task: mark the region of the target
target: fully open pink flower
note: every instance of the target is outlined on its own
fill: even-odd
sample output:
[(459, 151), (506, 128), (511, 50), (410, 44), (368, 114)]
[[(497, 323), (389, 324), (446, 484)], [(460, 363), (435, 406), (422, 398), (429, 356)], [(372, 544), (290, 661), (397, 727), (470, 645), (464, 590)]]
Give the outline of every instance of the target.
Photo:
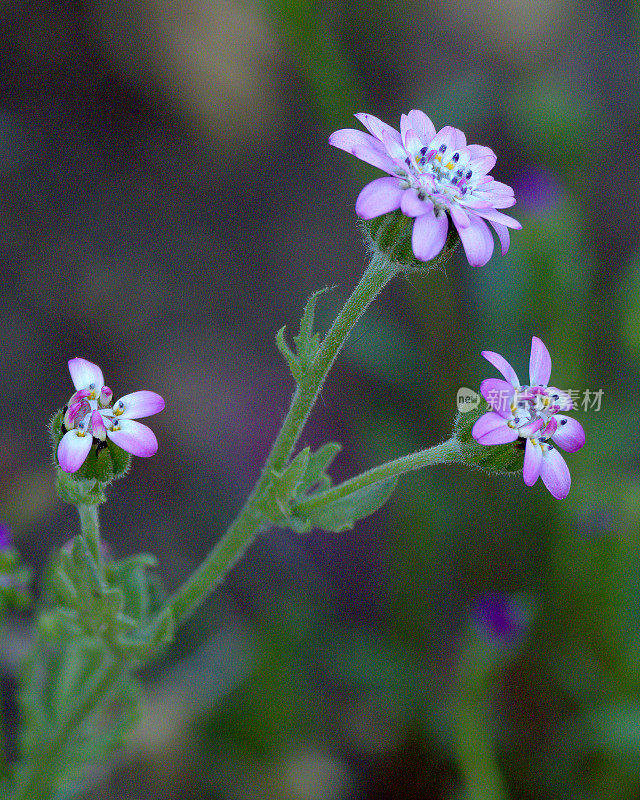
[(101, 368), (83, 358), (75, 358), (68, 361), (71, 377), (76, 391), (69, 401), (64, 417), (63, 424), (66, 431), (58, 447), (57, 456), (61, 468), (68, 473), (76, 472), (83, 464), (91, 449), (94, 440), (103, 442), (108, 438), (124, 450), (134, 455), (147, 457), (155, 454), (159, 445), (154, 434), (147, 426), (135, 420), (163, 411), (165, 405), (164, 400), (160, 395), (150, 391), (138, 391), (124, 396), (114, 403), (112, 390), (105, 385)]
[(329, 143), (389, 173), (389, 177), (378, 178), (363, 188), (356, 202), (356, 213), (366, 220), (400, 209), (407, 217), (414, 218), (412, 245), (415, 256), (422, 261), (430, 261), (443, 249), (447, 236), (450, 216), (460, 237), (469, 263), (474, 266), (482, 266), (488, 262), (493, 252), (494, 240), (487, 221), (497, 233), (503, 255), (507, 252), (510, 244), (508, 228), (521, 229), (520, 223), (497, 210), (510, 207), (516, 202), (511, 188), (487, 175), (498, 159), (490, 148), (477, 145), (467, 145), (464, 133), (448, 125), (437, 132), (429, 117), (419, 110), (413, 110), (401, 116), (400, 133), (372, 115), (361, 113), (355, 115), (370, 133), (352, 129), (340, 129), (329, 136)]
[(548, 385), (551, 369), (551, 359), (547, 348), (539, 338), (534, 336), (532, 340), (529, 371), (530, 385), (521, 385), (515, 371), (503, 357), (491, 351), (483, 351), (482, 355), (501, 372), (505, 380), (490, 378), (481, 383), (481, 394), (493, 409), (478, 419), (472, 430), (473, 438), (482, 445), (499, 445), (523, 440), (525, 450), (523, 477), (526, 485), (533, 485), (540, 476), (546, 487), (556, 499), (567, 497), (571, 483), (568, 467), (554, 444), (569, 452), (575, 452), (585, 444), (585, 433), (580, 423), (562, 413), (574, 407), (570, 394)]

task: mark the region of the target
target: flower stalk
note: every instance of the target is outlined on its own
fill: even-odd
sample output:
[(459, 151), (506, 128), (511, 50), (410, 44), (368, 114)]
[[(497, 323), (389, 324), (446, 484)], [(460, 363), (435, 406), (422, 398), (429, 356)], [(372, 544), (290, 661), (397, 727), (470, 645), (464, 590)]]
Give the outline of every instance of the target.
[(94, 504), (78, 504), (77, 508), (79, 512), (81, 532), (85, 539), (88, 549), (98, 568), (100, 574), (102, 574), (102, 561), (100, 541), (100, 534), (98, 512), (98, 505)]
[(436, 446), (415, 452), (370, 469), (295, 506), (293, 511), (296, 516), (305, 517), (353, 494), (368, 486), (420, 469), (438, 464), (453, 463), (462, 463), (459, 443), (454, 437)]
[(207, 557), (172, 597), (169, 602), (177, 626), (189, 618), (225, 578), (229, 571), (253, 542), (260, 531), (266, 524), (260, 512), (260, 506), (269, 492), (273, 472), (284, 468), (301, 434), (307, 419), (318, 397), (328, 373), (352, 329), (371, 303), (399, 270), (385, 258), (379, 255), (374, 257), (359, 283), (342, 308), (324, 339), (309, 369), (299, 382), (292, 399), (289, 410), (255, 487), (236, 519)]

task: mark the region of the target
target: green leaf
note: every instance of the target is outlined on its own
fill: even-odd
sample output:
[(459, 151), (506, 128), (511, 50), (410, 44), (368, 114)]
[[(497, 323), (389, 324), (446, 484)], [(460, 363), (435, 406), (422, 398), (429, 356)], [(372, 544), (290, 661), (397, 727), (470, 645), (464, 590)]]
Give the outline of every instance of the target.
[(328, 291), (330, 287), (312, 293), (304, 309), (298, 335), (293, 337), (296, 353), (292, 351), (286, 342), (284, 335), (285, 329), (284, 325), (276, 334), (276, 345), (289, 365), (292, 374), (297, 383), (301, 382), (311, 365), (320, 345), (319, 334), (313, 331), (316, 304), (319, 296)]
[(328, 291), (332, 287), (327, 287), (313, 293), (305, 306), (302, 318), (300, 324), (299, 334), (294, 337), (298, 361), (302, 369), (303, 373), (308, 369), (319, 347), (319, 334), (313, 332), (313, 328), (315, 315), (315, 309), (318, 297)]
[(283, 326), (278, 332), (276, 336), (276, 343), (279, 350), (289, 365), (290, 370), (297, 384), (300, 382), (302, 375), (300, 364), (298, 359), (288, 346), (284, 337), (286, 326)]
[(330, 532), (339, 532), (353, 528), (354, 523), (372, 514), (384, 505), (394, 491), (398, 478), (394, 477), (363, 488), (331, 504), (311, 513), (304, 522), (309, 522), (312, 528), (318, 528)]
[(325, 490), (331, 486), (331, 480), (329, 476), (325, 474), (328, 468), (342, 448), (341, 444), (334, 442), (327, 442), (315, 452), (310, 454), (305, 475), (300, 486), (301, 493), (305, 493), (317, 484), (321, 490)]

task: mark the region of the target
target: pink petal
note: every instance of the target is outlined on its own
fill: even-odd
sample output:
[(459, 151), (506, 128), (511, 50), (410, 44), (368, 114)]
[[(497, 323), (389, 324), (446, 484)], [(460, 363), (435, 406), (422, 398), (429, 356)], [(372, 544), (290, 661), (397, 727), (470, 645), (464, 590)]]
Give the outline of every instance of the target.
[(471, 266), (484, 266), (489, 260), (493, 252), (494, 244), (493, 238), (489, 229), (485, 222), (475, 215), (470, 215), (470, 224), (466, 227), (460, 227), (456, 226), (468, 260)]
[(500, 242), (502, 255), (506, 255), (509, 249), (510, 243), (510, 235), (507, 227), (499, 222), (490, 221), (491, 226), (494, 228)]
[(418, 154), (422, 146), (422, 142), (421, 140), (413, 129), (409, 129), (403, 138), (406, 151), (415, 156)]
[(483, 183), (480, 191), (494, 196), (507, 197), (514, 197), (514, 192), (513, 188), (499, 181), (490, 178), (490, 180)]
[(367, 220), (395, 210), (400, 207), (402, 196), (405, 191), (399, 178), (383, 177), (375, 180), (365, 186), (361, 191), (357, 199), (355, 209), (357, 214), (363, 219)]
[(492, 208), (474, 208), (474, 213), (488, 221), (500, 223), (510, 228), (516, 229), (518, 230), (522, 228), (521, 224), (516, 220)]
[(402, 195), (400, 208), (405, 215), (409, 217), (417, 217), (425, 214), (434, 212), (434, 206), (429, 198), (419, 199), (418, 192), (415, 188), (408, 188)]
[(345, 151), (368, 163), (385, 171), (394, 174), (397, 169), (397, 165), (389, 156), (381, 143), (370, 135), (354, 129), (340, 129), (329, 136), (329, 144)]
[(89, 453), (93, 442), (93, 437), (88, 434), (82, 436), (75, 430), (71, 430), (64, 435), (58, 447), (57, 454), (58, 462), (63, 471), (70, 473), (74, 473), (81, 467)]
[(104, 382), (102, 370), (95, 364), (82, 358), (75, 358), (68, 361), (68, 365), (74, 387), (78, 390), (88, 389), (92, 383), (97, 389), (96, 398), (102, 387)]
[(420, 110), (414, 109), (409, 112), (408, 116), (411, 122), (411, 125), (422, 141), (423, 145), (428, 145), (436, 135), (435, 127), (429, 117)]
[(515, 391), (513, 386), (509, 383), (496, 378), (490, 378), (482, 381), (480, 387), (480, 391), (483, 397), (500, 416), (504, 418), (511, 418), (512, 415), (510, 406), (514, 398)]
[(474, 144), (468, 146), (473, 162), (472, 167), (476, 175), (479, 174), (486, 174), (492, 169), (498, 159), (491, 148)]
[(146, 417), (157, 413), (161, 411), (165, 408), (165, 401), (159, 394), (146, 390), (142, 390), (129, 394), (119, 399), (114, 405), (114, 411), (124, 408), (123, 413), (118, 417), (121, 419), (136, 419)]
[(562, 415), (556, 415), (555, 418), (558, 423), (558, 427), (552, 438), (555, 443), (568, 452), (575, 452), (584, 446), (585, 442), (585, 433), (581, 424), (572, 418)]
[(441, 145), (445, 145), (446, 149), (444, 154), (440, 154), (444, 163), (449, 155), (453, 153), (457, 148), (465, 146), (466, 140), (463, 133), (451, 126), (446, 126), (439, 131), (435, 137), (429, 144), (429, 152), (438, 151)]
[(547, 386), (551, 371), (551, 361), (549, 352), (543, 342), (537, 337), (533, 335), (531, 349), (529, 369), (530, 381), (530, 386)]
[(525, 455), (523, 469), (523, 478), (526, 485), (531, 486), (536, 482), (541, 472), (541, 466), (543, 457), (541, 445), (533, 443), (532, 439), (528, 438), (526, 444)]
[(391, 158), (404, 165), (405, 160), (407, 157), (407, 152), (402, 142), (399, 142), (386, 131), (383, 131), (382, 136), (382, 141), (387, 152)]
[(91, 415), (91, 429), (94, 436), (104, 442), (106, 438), (106, 428), (102, 414), (98, 410), (94, 410)]
[(481, 445), (494, 445), (505, 444), (513, 442), (518, 438), (518, 434), (516, 430), (508, 426), (505, 419), (495, 412), (488, 412), (478, 419), (474, 425), (472, 431), (473, 438)]
[(153, 432), (148, 427), (143, 424), (131, 419), (119, 419), (119, 424), (120, 430), (114, 431), (107, 429), (107, 435), (113, 442), (124, 450), (136, 456), (148, 457), (153, 455), (157, 452), (158, 446), (157, 440)]
[(519, 428), (519, 432), (520, 436), (525, 438), (533, 436), (536, 433), (542, 428), (545, 423), (541, 417), (535, 418), (527, 424), (523, 425)]
[(509, 363), (500, 354), (490, 351), (482, 351), (481, 355), (500, 371), (500, 372), (505, 378), (514, 388), (518, 388), (520, 384), (519, 380), (515, 372)]
[(469, 227), (470, 222), (469, 215), (459, 206), (456, 204), (452, 204), (449, 208), (452, 220), (457, 229)]
[(571, 479), (568, 467), (560, 453), (554, 448), (544, 453), (540, 469), (540, 474), (545, 485), (554, 498), (559, 499), (563, 499), (568, 495), (571, 484)]
[(392, 139), (401, 144), (401, 137), (398, 131), (374, 116), (366, 113), (356, 113), (354, 116), (363, 124), (372, 135), (382, 142), (384, 132), (386, 132)]
[(439, 254), (443, 248), (447, 237), (448, 225), (448, 218), (446, 213), (435, 214), (432, 207), (431, 211), (415, 218), (413, 227), (412, 238), (412, 248), (415, 255), (420, 261), (429, 261)]

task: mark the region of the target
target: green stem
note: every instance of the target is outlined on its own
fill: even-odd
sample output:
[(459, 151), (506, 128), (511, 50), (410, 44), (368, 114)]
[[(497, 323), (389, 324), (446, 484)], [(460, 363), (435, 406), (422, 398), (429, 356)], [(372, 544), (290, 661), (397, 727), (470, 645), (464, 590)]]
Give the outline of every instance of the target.
[(78, 504), (77, 507), (80, 519), (81, 531), (85, 539), (89, 551), (94, 559), (100, 574), (102, 574), (102, 563), (100, 541), (100, 534), (98, 512), (98, 506), (93, 504)]
[(261, 475), (239, 515), (204, 561), (175, 593), (169, 602), (177, 625), (185, 621), (204, 601), (224, 579), (227, 573), (252, 543), (264, 524), (258, 509), (270, 487), (273, 472), (284, 468), (301, 434), (307, 419), (318, 397), (329, 371), (352, 329), (370, 304), (399, 269), (380, 256), (373, 258), (360, 282), (342, 308), (324, 339), (309, 370), (296, 389), (287, 415), (266, 462)]
[(422, 468), (439, 464), (460, 462), (460, 452), (459, 445), (456, 439), (452, 438), (436, 446), (409, 454), (371, 469), (323, 492), (319, 493), (294, 507), (293, 514), (303, 518), (320, 510), (327, 506), (348, 496), (367, 486)]

